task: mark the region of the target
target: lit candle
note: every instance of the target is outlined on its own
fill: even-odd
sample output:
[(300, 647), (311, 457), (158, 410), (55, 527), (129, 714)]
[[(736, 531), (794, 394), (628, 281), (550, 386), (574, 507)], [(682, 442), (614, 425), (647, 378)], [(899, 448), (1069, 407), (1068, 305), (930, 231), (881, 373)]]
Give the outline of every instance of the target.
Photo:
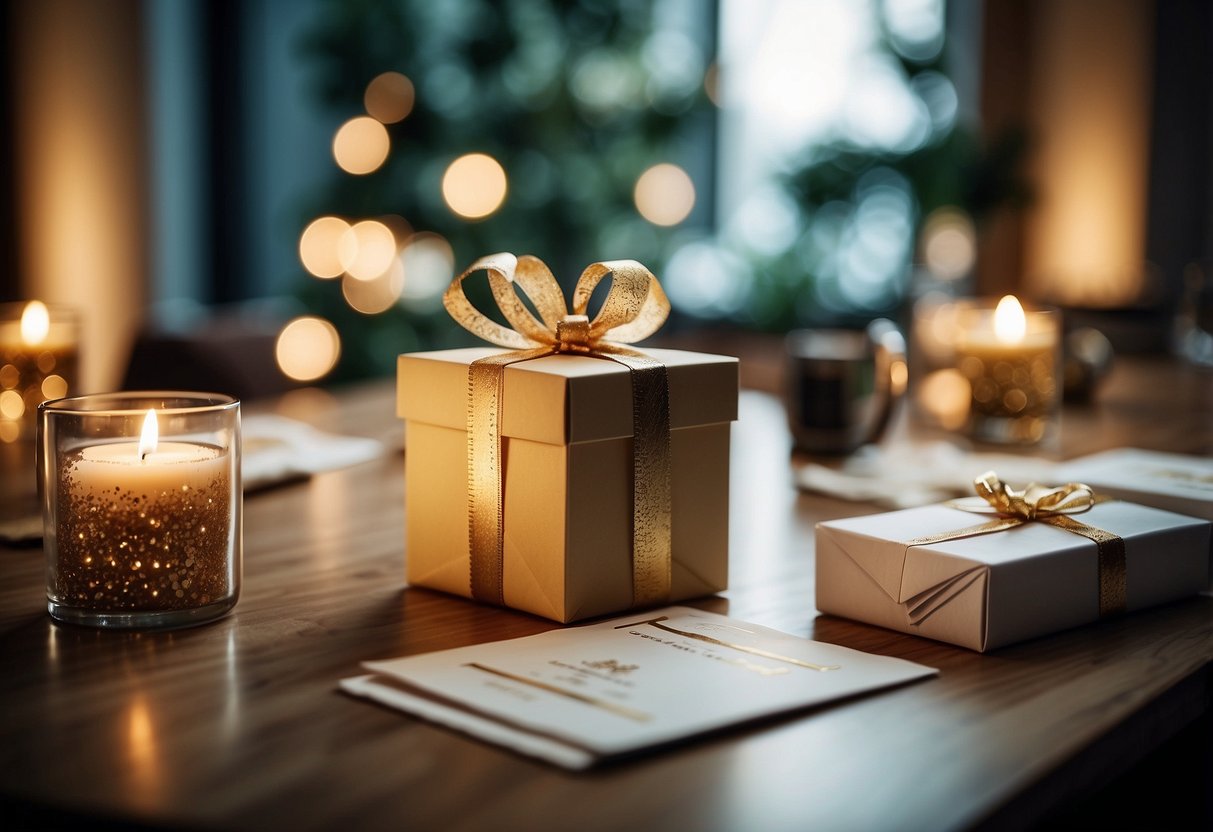
[(35, 300), (23, 305), (11, 304), (0, 310), (0, 442), (8, 443), (22, 438), (32, 440), (37, 406), (44, 400), (66, 396), (77, 375), (78, 351), (74, 321), (69, 313), (59, 310), (54, 313), (43, 303)]
[(236, 470), (228, 448), (199, 441), (160, 441), (156, 409), (149, 409), (143, 418), (140, 440), (100, 442), (58, 455), (53, 516), (46, 525), (54, 530), (48, 590), (53, 603), (76, 614), (93, 610), (111, 615), (133, 612), (195, 610), (221, 606), (225, 612), (235, 601), (238, 571), (233, 564), (233, 537), (239, 525), (233, 519), (239, 497), (233, 485)]
[(958, 368), (970, 384), (971, 394), (969, 426), (972, 433), (979, 438), (992, 441), (1031, 443), (1040, 441), (1045, 435), (1056, 413), (1058, 398), (1056, 375), (1059, 330), (1055, 313), (1045, 311), (1025, 312), (1016, 297), (1009, 295), (1001, 299), (991, 315), (988, 308), (971, 307), (959, 325), (956, 348)]

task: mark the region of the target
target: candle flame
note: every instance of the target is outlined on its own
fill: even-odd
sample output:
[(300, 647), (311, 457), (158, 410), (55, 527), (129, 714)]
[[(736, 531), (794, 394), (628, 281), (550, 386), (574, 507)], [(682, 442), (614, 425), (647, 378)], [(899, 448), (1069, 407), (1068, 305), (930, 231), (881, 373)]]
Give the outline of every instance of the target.
[(139, 447), (139, 454), (141, 460), (145, 459), (148, 454), (156, 451), (158, 443), (158, 424), (156, 415), (154, 410), (149, 410), (144, 419)]
[(1022, 342), (1026, 333), (1026, 318), (1021, 305), (1013, 295), (1007, 295), (1002, 298), (998, 304), (994, 314), (994, 329), (996, 338), (1003, 344), (1017, 344)]
[(45, 304), (36, 300), (28, 303), (23, 312), (20, 325), (22, 339), (26, 344), (31, 346), (41, 344), (49, 334), (49, 313)]

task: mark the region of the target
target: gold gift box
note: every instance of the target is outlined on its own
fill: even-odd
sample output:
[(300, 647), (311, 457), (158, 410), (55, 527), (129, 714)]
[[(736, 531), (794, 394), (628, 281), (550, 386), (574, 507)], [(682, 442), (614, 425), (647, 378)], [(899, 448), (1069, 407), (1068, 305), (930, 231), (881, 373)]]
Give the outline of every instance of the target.
[[(632, 406), (630, 370), (612, 360), (559, 353), (506, 367), (501, 412), (504, 499), (503, 601), (509, 607), (564, 622), (624, 611), (632, 606)], [(398, 361), (398, 415), (406, 421), (406, 576), (409, 583), (471, 598), (468, 517), (468, 365), (501, 349), (471, 348), (402, 355)], [(737, 413), (738, 367), (736, 358), (672, 350), (646, 349), (644, 353), (667, 365), (670, 396), (672, 534), (671, 602), (711, 594), (727, 588), (729, 434)]]

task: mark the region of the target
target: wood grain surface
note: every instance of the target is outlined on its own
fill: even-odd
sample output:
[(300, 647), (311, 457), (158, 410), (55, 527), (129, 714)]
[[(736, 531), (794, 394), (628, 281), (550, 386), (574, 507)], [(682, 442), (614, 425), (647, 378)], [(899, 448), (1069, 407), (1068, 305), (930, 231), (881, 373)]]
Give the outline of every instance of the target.
[[(387, 439), (395, 447), (382, 460), (248, 496), (245, 503), (244, 593), (231, 618), (195, 629), (160, 633), (103, 632), (53, 624), (45, 611), (43, 554), (39, 548), (0, 548), (0, 810), (23, 826), (66, 820), (196, 829), (548, 829), (611, 830), (950, 829), (983, 825), (1020, 827), (1114, 777), (1208, 709), (1213, 655), (1213, 599), (1200, 597), (983, 655), (815, 613), (813, 578), (813, 525), (820, 520), (872, 512), (871, 506), (800, 494), (791, 486), (790, 447), (778, 398), (748, 391), (734, 433), (731, 509), (731, 590), (699, 606), (804, 636), (937, 666), (938, 679), (727, 732), (587, 773), (567, 773), (336, 692), (338, 679), (358, 672), (360, 662), (537, 633), (556, 626), (544, 620), (403, 586), (403, 458), (390, 383), (337, 392), (299, 391), (273, 403), (273, 409), (327, 429)], [(1120, 445), (1213, 454), (1213, 376), (1165, 362), (1121, 361), (1095, 406), (1066, 410), (1062, 448), (1069, 456)]]

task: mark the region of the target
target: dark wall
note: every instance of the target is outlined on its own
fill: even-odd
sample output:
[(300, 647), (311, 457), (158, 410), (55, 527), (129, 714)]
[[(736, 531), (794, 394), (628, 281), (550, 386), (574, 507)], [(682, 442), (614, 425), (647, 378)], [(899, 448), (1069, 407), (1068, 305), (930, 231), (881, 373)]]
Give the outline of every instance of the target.
[(1153, 118), (1151, 137), (1147, 258), (1159, 267), (1172, 302), (1179, 296), (1184, 267), (1198, 261), (1207, 274), (1213, 261), (1213, 4), (1203, 0), (1169, 0), (1157, 4), (1156, 43)]

